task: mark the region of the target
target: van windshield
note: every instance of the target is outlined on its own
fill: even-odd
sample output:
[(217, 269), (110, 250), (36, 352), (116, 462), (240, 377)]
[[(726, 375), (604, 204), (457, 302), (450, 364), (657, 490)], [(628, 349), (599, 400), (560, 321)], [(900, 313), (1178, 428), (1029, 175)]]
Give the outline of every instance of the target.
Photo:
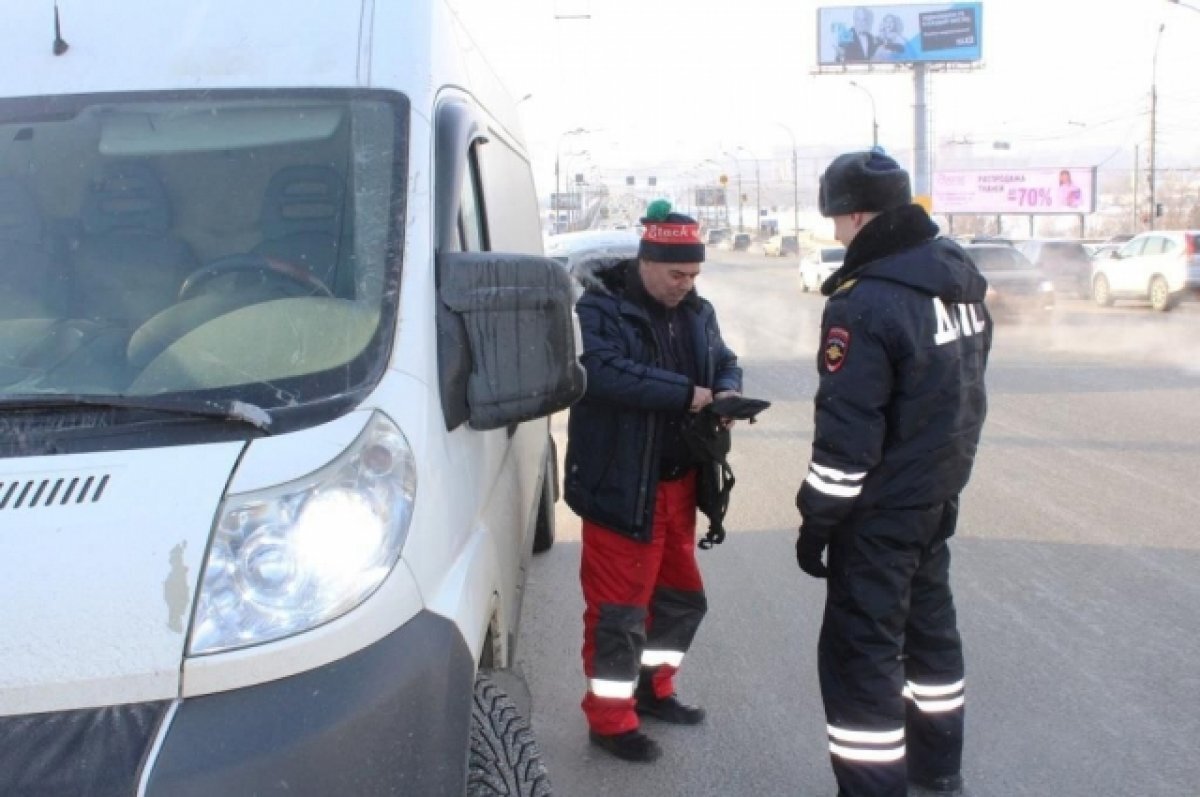
[(240, 92), (150, 93), (0, 100), (0, 408), (36, 397), (168, 397), (177, 402), (245, 402), (266, 410), (302, 406), (363, 391), (381, 376), (395, 323), (401, 246), (391, 220), (402, 217), (407, 106), (401, 96), (379, 92)]

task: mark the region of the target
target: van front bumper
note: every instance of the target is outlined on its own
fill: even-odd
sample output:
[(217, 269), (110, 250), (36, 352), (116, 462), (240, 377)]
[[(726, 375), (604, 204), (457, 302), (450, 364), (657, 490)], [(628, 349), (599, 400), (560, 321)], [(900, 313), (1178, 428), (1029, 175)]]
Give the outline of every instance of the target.
[(78, 794), (93, 797), (134, 797), (143, 781), (147, 797), (210, 797), (220, 795), (327, 797), (334, 795), (460, 795), (465, 789), (475, 662), (455, 625), (441, 617), (424, 611), (379, 642), (323, 667), (252, 687), (181, 700), (171, 712), (166, 702), (0, 718), (0, 795)]

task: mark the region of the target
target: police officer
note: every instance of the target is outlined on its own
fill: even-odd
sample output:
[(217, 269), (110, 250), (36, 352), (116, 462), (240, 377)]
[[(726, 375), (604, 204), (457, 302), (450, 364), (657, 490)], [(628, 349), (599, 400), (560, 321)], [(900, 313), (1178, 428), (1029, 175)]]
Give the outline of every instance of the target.
[(719, 397), (740, 392), (742, 373), (734, 353), (723, 343), (713, 307), (693, 289), (705, 251), (695, 219), (672, 211), (668, 202), (659, 199), (648, 207), (637, 257), (603, 271), (576, 304), (584, 343), (580, 360), (587, 372), (587, 392), (569, 413), (565, 482), (565, 501), (583, 520), (580, 577), (585, 601), (583, 659), (587, 688), (582, 704), (593, 743), (623, 760), (649, 762), (662, 754), (659, 745), (640, 730), (639, 715), (690, 726), (704, 720), (704, 710), (679, 701), (673, 681), (708, 606), (696, 561), (697, 465), (681, 433), (688, 417)]
[(955, 532), (960, 493), (968, 482), (986, 410), (984, 373), (992, 338), (991, 319), (983, 303), (987, 285), (963, 249), (943, 237), (922, 207), (912, 203), (909, 176), (879, 149), (842, 155), (831, 162), (820, 182), (819, 211), (834, 221), (836, 238), (847, 247), (843, 265), (821, 286), (827, 300), (822, 323), (814, 438), (809, 470), (796, 499), (802, 518), (796, 549), (801, 570), (828, 582), (818, 659), (832, 765), (842, 797), (904, 797), (909, 782), (941, 794), (960, 794), (964, 712), (964, 666), (949, 578), (948, 538)]

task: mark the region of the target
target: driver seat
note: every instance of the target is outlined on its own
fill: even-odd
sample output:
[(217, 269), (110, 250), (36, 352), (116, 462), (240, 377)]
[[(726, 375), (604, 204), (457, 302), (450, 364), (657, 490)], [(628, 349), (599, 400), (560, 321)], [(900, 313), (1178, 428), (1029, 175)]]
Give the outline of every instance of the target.
[(302, 266), (333, 291), (335, 286), (342, 243), (345, 193), (344, 180), (337, 170), (327, 165), (297, 165), (282, 168), (271, 177), (264, 195), (261, 214), (262, 242), (254, 248), (255, 253)]

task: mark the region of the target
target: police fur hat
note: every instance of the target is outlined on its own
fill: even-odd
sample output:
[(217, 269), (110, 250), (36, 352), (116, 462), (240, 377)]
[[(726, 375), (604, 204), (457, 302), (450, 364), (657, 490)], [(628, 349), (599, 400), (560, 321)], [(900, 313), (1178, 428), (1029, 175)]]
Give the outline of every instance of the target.
[(663, 198), (650, 203), (644, 217), (640, 220), (643, 230), (638, 250), (638, 257), (650, 261), (680, 263), (699, 263), (705, 260), (705, 247), (700, 237), (699, 224), (691, 217), (685, 214), (672, 212), (670, 202)]
[(820, 179), (819, 210), (822, 216), (830, 217), (859, 212), (880, 212), (908, 205), (912, 202), (912, 196), (909, 175), (895, 160), (878, 148), (869, 151), (848, 153), (834, 159)]

